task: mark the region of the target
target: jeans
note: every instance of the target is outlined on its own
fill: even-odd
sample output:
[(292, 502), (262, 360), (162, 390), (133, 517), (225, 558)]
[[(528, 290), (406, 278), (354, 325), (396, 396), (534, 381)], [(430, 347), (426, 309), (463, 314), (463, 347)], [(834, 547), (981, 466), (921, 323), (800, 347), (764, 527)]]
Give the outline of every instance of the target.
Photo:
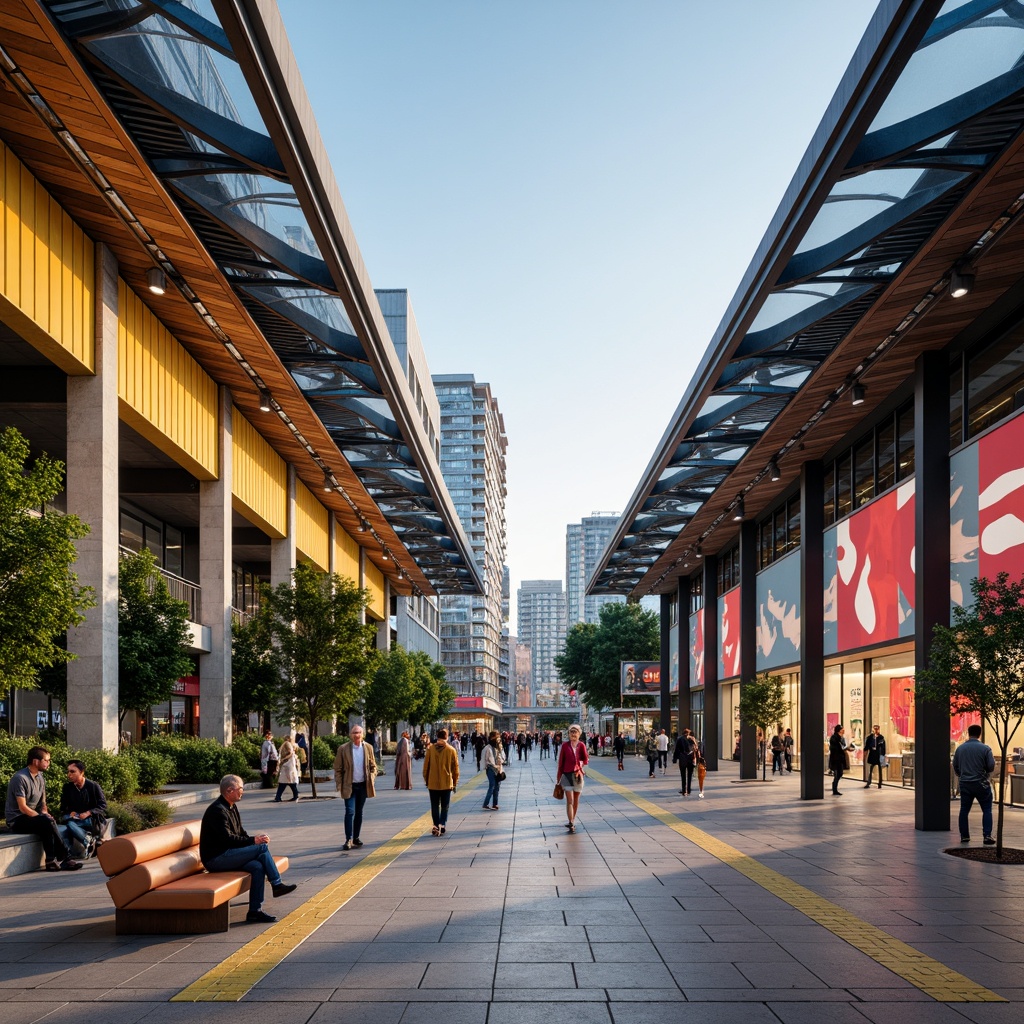
[(249, 892), (249, 912), (259, 911), (264, 900), (265, 880), (269, 879), (272, 886), (280, 885), (282, 880), (266, 843), (231, 849), (205, 863), (206, 869), (211, 872), (244, 870), (252, 876)]
[(452, 790), (436, 790), (428, 789), (431, 806), (431, 812), (433, 824), (440, 827), (445, 827), (447, 819)]
[(345, 811), (344, 826), (346, 842), (359, 837), (362, 821), (362, 813), (366, 798), (366, 782), (357, 783), (353, 782), (351, 796), (345, 799)]
[(874, 764), (869, 762), (867, 766), (868, 772), (866, 781), (866, 785), (870, 787), (876, 766), (878, 770), (878, 787), (881, 788), (883, 780), (883, 770), (881, 764)]
[(962, 838), (970, 836), (969, 822), (969, 813), (976, 798), (982, 810), (982, 829), (984, 838), (992, 836), (993, 828), (993, 816), (992, 811), (993, 791), (990, 785), (974, 782), (960, 782), (960, 792), (961, 806), (959, 814), (959, 830)]
[(832, 794), (839, 794), (838, 785), (844, 773), (845, 768), (833, 769)]
[(668, 754), (667, 750), (665, 751), (659, 751), (658, 756), (658, 762), (659, 766), (663, 771), (667, 769), (668, 758)]
[(279, 782), (275, 799), (276, 802), (280, 802), (286, 788), (290, 789), (293, 795), (293, 800), (298, 800), (299, 797), (297, 784), (291, 783), (292, 784), (280, 783)]
[(85, 820), (67, 818), (63, 826), (66, 830), (65, 841), (75, 843), (82, 847), (86, 855), (88, 855), (90, 844), (92, 840), (99, 837), (102, 829), (97, 827), (99, 819), (94, 815)]
[(69, 851), (61, 836), (53, 817), (41, 815), (31, 816), (22, 813), (14, 820), (13, 824), (9, 822), (8, 826), (14, 833), (36, 835), (42, 842), (46, 863), (63, 862), (70, 857)]
[(772, 751), (772, 773), (775, 774), (777, 770), (780, 774), (783, 770), (783, 753), (781, 749)]
[(501, 783), (497, 778), (495, 770), (489, 765), (486, 770), (488, 782), (488, 787), (483, 806), (487, 807), (490, 805), (497, 806), (500, 787)]
[(681, 790), (686, 795), (690, 795), (692, 790), (692, 783), (695, 765), (691, 763), (680, 762), (679, 766), (681, 778)]

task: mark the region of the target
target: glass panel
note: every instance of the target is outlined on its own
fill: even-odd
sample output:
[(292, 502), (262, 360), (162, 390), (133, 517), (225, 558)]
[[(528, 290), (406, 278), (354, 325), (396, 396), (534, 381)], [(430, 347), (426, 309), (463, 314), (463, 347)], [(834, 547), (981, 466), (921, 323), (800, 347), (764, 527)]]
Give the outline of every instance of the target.
[(833, 462), (826, 469), (824, 481), (824, 526), (832, 525), (836, 519), (836, 485), (835, 466)]
[(787, 506), (787, 550), (793, 550), (800, 546), (801, 538), (801, 508), (799, 496), (790, 499)]
[(874, 495), (874, 437), (869, 437), (854, 449), (854, 507), (859, 508), (871, 500)]
[(295, 315), (289, 315), (290, 309), (316, 319), (332, 330), (353, 336), (355, 332), (341, 299), (308, 289), (283, 287), (260, 288), (258, 295), (262, 301), (285, 317), (295, 322)]
[(162, 538), (162, 532), (160, 528), (149, 524), (144, 524), (143, 529), (143, 544), (147, 548), (155, 555), (158, 565), (162, 566), (163, 545)]
[(843, 664), (843, 704), (841, 721), (845, 728), (845, 739), (850, 749), (851, 768), (863, 763), (864, 718), (865, 706), (864, 684), (865, 680), (863, 660)]
[(836, 479), (836, 520), (843, 518), (852, 511), (852, 488), (851, 483), (852, 461), (851, 454), (847, 453), (836, 461), (835, 469)]
[[(993, 3), (982, 7), (982, 15), (949, 35), (935, 40), (914, 53), (872, 124), (869, 132), (893, 125), (957, 97), (1013, 68), (1024, 53), (1024, 34), (1018, 24), (997, 13), (986, 16), (985, 8), (997, 8), (1005, 5)], [(971, 30), (984, 24), (984, 31)]]
[(913, 475), (915, 466), (914, 420), (914, 412), (912, 404), (908, 404), (897, 413), (897, 480), (902, 481)]
[(764, 569), (773, 561), (772, 540), (772, 522), (770, 518), (760, 524), (758, 532), (758, 542), (759, 568)]
[(1008, 334), (968, 360), (967, 369), (968, 411), (968, 437), (974, 436), (1021, 407), (1024, 397), (1024, 326), (1019, 326)]
[(143, 546), (143, 522), (123, 512), (120, 515), (120, 535), (119, 542), (122, 547), (134, 552), (140, 552)]
[(915, 723), (914, 686), (915, 665), (912, 653), (908, 653), (873, 659), (871, 663), (872, 689), (872, 725), (878, 724), (886, 741), (886, 753), (890, 760), (888, 778), (893, 781), (904, 781), (913, 784), (914, 778)]
[(950, 375), (950, 451), (956, 448), (964, 442), (963, 433), (963, 356), (956, 356)]
[(891, 417), (877, 427), (877, 474), (876, 493), (881, 493), (894, 485), (896, 468), (895, 419)]
[[(809, 286), (803, 285), (772, 293), (765, 301), (750, 328), (748, 333), (754, 333), (780, 323), (810, 308), (837, 293), (841, 288), (849, 287), (848, 282), (815, 282), (812, 291)], [(836, 270), (837, 275), (850, 271)]]
[(784, 508), (776, 511), (773, 517), (774, 551), (775, 558), (781, 557), (787, 550), (787, 539), (786, 535), (787, 525), (787, 517)]
[(161, 16), (157, 15), (122, 30), (115, 36), (93, 39), (85, 45), (102, 59), (119, 62), (156, 86), (170, 90), (238, 124), (267, 135), (266, 127), (253, 99), (243, 74), (237, 62), (210, 48)]
[(165, 530), (164, 547), (164, 558), (163, 565), (166, 570), (178, 576), (182, 576), (182, 538), (181, 531), (173, 527), (168, 526)]

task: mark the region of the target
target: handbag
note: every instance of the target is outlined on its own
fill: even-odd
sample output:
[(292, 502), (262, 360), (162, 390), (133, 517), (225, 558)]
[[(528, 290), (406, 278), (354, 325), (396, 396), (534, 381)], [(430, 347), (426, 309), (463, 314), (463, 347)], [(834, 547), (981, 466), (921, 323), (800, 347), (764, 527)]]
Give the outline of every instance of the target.
[(850, 770), (851, 766), (851, 761), (849, 752), (846, 750), (843, 751), (844, 761), (844, 766), (845, 770)]
[(560, 800), (564, 799), (565, 794), (564, 789), (561, 782), (557, 782), (554, 787), (553, 794), (553, 799)]
[(505, 781), (506, 777), (506, 773), (502, 770), (503, 771), (498, 771), (495, 775), (496, 780), (499, 782)]

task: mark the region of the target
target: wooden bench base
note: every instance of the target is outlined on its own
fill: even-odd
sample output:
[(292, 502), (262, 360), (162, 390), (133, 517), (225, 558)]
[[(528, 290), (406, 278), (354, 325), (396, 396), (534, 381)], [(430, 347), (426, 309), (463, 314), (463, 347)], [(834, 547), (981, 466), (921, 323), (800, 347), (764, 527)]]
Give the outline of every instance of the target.
[(203, 910), (137, 910), (115, 909), (115, 933), (119, 935), (142, 934), (196, 934), (228, 931), (230, 927), (230, 904), (226, 902), (216, 908)]

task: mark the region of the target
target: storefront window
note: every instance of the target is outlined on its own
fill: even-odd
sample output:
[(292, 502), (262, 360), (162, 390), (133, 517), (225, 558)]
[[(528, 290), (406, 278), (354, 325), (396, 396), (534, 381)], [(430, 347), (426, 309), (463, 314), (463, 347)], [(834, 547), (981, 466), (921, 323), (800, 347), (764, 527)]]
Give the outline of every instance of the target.
[(857, 660), (841, 665), (827, 666), (825, 670), (825, 711), (826, 717), (823, 741), (827, 743), (837, 723), (844, 725), (844, 738), (851, 747), (850, 754), (851, 765), (861, 764), (863, 760), (865, 685), (863, 660)]
[[(914, 675), (915, 667), (912, 652), (872, 659), (871, 725), (878, 724), (886, 740), (886, 749), (890, 762), (889, 778), (900, 778), (906, 783), (912, 783), (914, 778)], [(899, 775), (895, 775), (895, 768), (899, 768)]]

